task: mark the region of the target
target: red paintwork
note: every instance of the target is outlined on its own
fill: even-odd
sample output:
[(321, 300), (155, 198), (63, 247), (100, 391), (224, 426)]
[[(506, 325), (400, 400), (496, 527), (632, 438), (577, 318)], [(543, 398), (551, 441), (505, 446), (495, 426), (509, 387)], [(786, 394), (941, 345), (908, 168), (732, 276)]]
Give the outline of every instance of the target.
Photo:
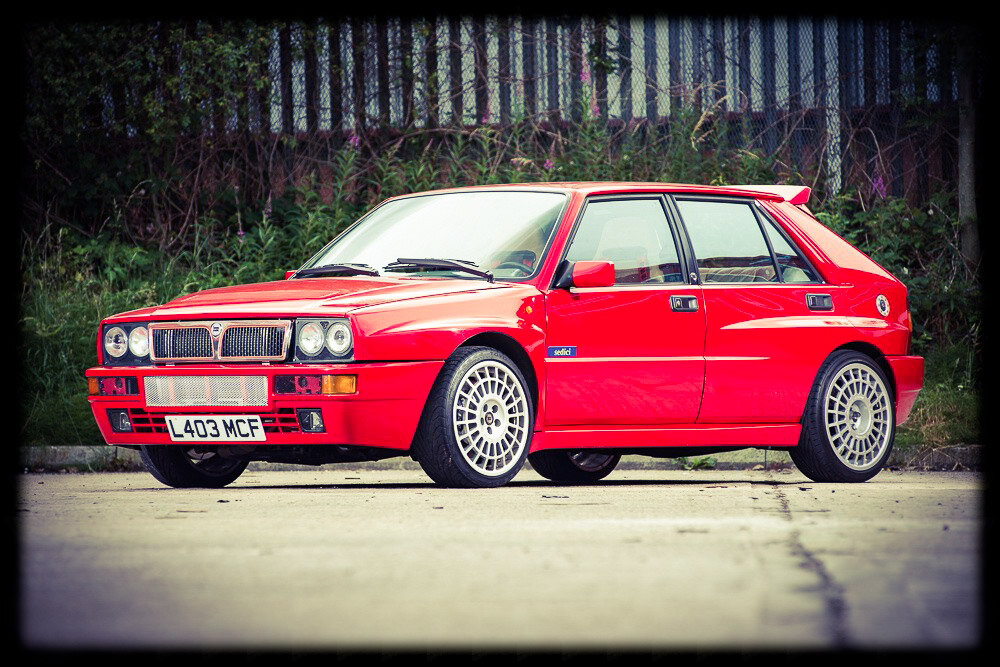
[[(694, 312), (673, 312), (670, 307), (670, 295), (692, 294), (692, 286), (665, 286), (662, 290), (625, 290), (610, 288), (574, 291), (562, 289), (551, 290), (546, 301), (548, 316), (548, 345), (577, 345), (579, 356), (571, 358), (546, 358), (545, 364), (547, 379), (547, 409), (540, 419), (545, 425), (656, 425), (694, 422), (697, 417), (704, 383), (705, 363), (703, 353), (705, 334), (705, 309)], [(659, 337), (655, 332), (670, 332)]]
[[(105, 322), (189, 320), (305, 316), (348, 317), (356, 335), (353, 364), (179, 364), (175, 366), (97, 367), (87, 370), (87, 377), (138, 376), (140, 396), (91, 396), (89, 400), (102, 433), (109, 444), (170, 444), (167, 435), (112, 433), (104, 409), (114, 407), (146, 408), (141, 379), (147, 375), (277, 374), (349, 372), (358, 375), (358, 393), (338, 396), (275, 395), (271, 378), (269, 405), (258, 414), (290, 407), (322, 407), (327, 434), (269, 434), (267, 444), (350, 444), (408, 450), (432, 384), (447, 357), (477, 335), (501, 336), (524, 350), (538, 403), (532, 451), (551, 448), (709, 446), (792, 446), (797, 444), (805, 402), (821, 362), (840, 346), (856, 346), (882, 358), (896, 393), (897, 423), (905, 420), (923, 383), (923, 359), (909, 355), (910, 323), (904, 284), (799, 208), (808, 198), (808, 188), (788, 186), (706, 186), (677, 184), (596, 182), (483, 186), (479, 189), (536, 189), (569, 192), (570, 202), (537, 276), (521, 283), (404, 276), (310, 278), (205, 290), (168, 303), (108, 317)], [(785, 229), (820, 272), (827, 285), (757, 284), (664, 285), (657, 289), (627, 290), (604, 287), (615, 280), (608, 263), (577, 263), (575, 274), (572, 290), (551, 288), (559, 261), (582, 206), (588, 196), (631, 192), (683, 192), (755, 198)], [(831, 293), (835, 310), (816, 313), (805, 307), (805, 292)], [(160, 414), (255, 412), (255, 408), (149, 408)], [(696, 296), (701, 306), (696, 312), (673, 312), (670, 295)], [(549, 346), (576, 346), (576, 357), (548, 357)], [(874, 307), (876, 295), (888, 297), (891, 315), (883, 318)]]
[(572, 275), (572, 282), (575, 287), (584, 288), (611, 287), (615, 282), (615, 273), (613, 263), (605, 261), (579, 261), (574, 263)]

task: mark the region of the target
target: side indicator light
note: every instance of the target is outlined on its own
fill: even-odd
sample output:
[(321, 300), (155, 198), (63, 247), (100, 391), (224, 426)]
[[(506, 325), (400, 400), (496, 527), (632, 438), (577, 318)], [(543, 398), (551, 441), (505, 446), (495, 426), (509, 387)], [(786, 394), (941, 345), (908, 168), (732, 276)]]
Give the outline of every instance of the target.
[(98, 395), (100, 392), (100, 387), (98, 378), (94, 377), (87, 378), (88, 395)]
[(357, 392), (357, 375), (322, 375), (322, 394), (352, 394)]

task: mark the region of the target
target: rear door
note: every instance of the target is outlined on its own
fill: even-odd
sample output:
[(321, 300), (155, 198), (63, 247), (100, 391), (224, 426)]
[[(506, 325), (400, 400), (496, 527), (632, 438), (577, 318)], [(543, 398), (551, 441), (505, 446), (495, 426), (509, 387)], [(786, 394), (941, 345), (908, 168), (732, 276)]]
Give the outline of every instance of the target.
[(607, 260), (615, 264), (616, 283), (612, 287), (551, 289), (547, 296), (546, 425), (648, 425), (695, 422), (698, 414), (704, 378), (705, 315), (700, 288), (692, 282), (676, 229), (668, 218), (666, 197), (659, 195), (592, 197), (584, 206), (568, 245), (563, 261)]
[(707, 321), (705, 347), (706, 369), (705, 390), (698, 422), (703, 423), (785, 423), (798, 421), (821, 361), (841, 341), (842, 331), (833, 317), (838, 301), (838, 288), (824, 283), (819, 274), (783, 230), (752, 199), (676, 196), (671, 198), (691, 244), (701, 283)]

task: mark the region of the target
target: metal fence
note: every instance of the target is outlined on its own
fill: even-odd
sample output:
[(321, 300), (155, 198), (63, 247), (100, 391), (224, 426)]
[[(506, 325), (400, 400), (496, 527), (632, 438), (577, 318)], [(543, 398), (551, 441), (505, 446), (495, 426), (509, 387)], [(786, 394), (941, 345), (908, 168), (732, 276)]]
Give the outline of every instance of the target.
[(946, 41), (936, 39), (932, 27), (905, 21), (831, 18), (626, 16), (551, 18), (493, 17), (393, 18), (279, 26), (272, 30), (270, 67), (272, 84), (266, 121), (272, 132), (354, 131), (371, 126), (420, 127), (508, 123), (525, 117), (552, 120), (598, 117), (610, 123), (666, 122), (683, 107), (741, 122), (742, 136), (734, 138), (802, 168), (821, 170), (831, 191), (858, 180), (897, 196), (911, 191), (926, 194), (933, 181), (954, 180), (957, 81), (953, 55)]
[[(208, 122), (212, 132), (245, 128), (260, 134), (328, 135), (340, 140), (376, 128), (422, 129), (454, 126), (503, 125), (525, 119), (547, 122), (599, 119), (612, 125), (664, 126), (684, 111), (702, 114), (726, 129), (732, 143), (756, 149), (824, 182), (831, 193), (853, 183), (884, 194), (922, 198), (941, 185), (955, 182), (958, 82), (954, 43), (932, 25), (904, 20), (807, 17), (689, 17), (631, 16), (528, 17), (508, 16), (348, 19), (277, 24), (271, 28), (267, 64), (271, 89), (247, 95), (244, 107)], [(105, 115), (112, 115), (113, 96), (108, 94)]]

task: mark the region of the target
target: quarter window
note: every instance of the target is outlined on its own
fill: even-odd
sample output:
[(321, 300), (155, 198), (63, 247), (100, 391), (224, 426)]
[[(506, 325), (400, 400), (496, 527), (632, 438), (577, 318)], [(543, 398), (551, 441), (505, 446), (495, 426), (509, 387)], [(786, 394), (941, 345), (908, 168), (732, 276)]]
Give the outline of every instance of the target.
[(566, 256), (568, 261), (610, 261), (615, 265), (616, 284), (655, 283), (680, 283), (684, 281), (676, 247), (661, 201), (656, 199), (598, 201), (588, 203)]
[(678, 200), (677, 204), (690, 238), (696, 258), (702, 282), (711, 283), (779, 282), (775, 265), (757, 218), (749, 204), (733, 202)]
[(791, 243), (777, 227), (773, 221), (765, 217), (763, 226), (767, 232), (781, 275), (782, 282), (789, 283), (816, 283), (820, 281), (814, 270), (793, 247)]

